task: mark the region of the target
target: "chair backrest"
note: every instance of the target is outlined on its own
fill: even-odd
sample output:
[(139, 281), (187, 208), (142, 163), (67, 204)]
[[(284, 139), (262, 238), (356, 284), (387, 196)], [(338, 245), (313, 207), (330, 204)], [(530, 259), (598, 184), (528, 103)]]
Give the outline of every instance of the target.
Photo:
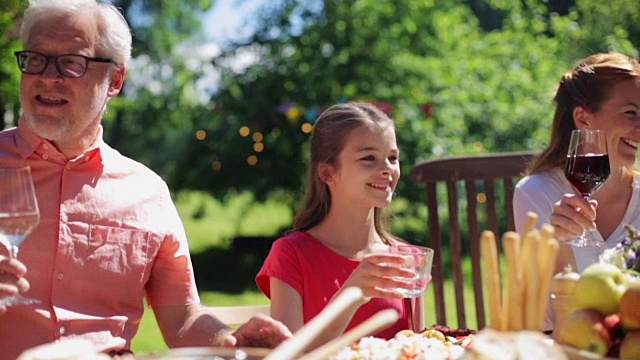
[[(416, 164), (412, 168), (410, 177), (414, 183), (426, 185), (428, 217), (429, 246), (435, 250), (432, 270), (437, 324), (455, 326), (447, 323), (446, 312), (447, 306), (453, 306), (453, 299), (445, 295), (444, 287), (445, 279), (453, 277), (456, 312), (459, 328), (467, 328), (468, 321), (464, 303), (464, 284), (462, 264), (464, 244), (471, 257), (472, 282), (478, 330), (485, 327), (485, 311), (481, 275), (479, 242), (481, 230), (491, 230), (498, 236), (507, 230), (514, 230), (512, 203), (515, 182), (522, 176), (528, 164), (534, 156), (534, 152), (511, 152), (474, 156), (450, 157), (424, 161)], [(449, 241), (448, 248), (451, 254), (451, 271), (445, 271), (442, 255), (445, 227), (440, 227), (439, 206), (446, 200), (438, 201), (437, 184), (446, 187), (448, 210), (448, 227)], [(461, 223), (459, 211), (466, 203), (466, 222)], [(468, 229), (468, 239), (463, 241), (461, 232)], [(463, 185), (466, 196), (458, 196)]]
[(256, 305), (234, 306), (224, 306), (208, 307), (209, 312), (211, 313), (228, 326), (241, 325), (248, 321), (252, 317), (259, 314), (270, 315), (270, 304), (264, 305)]

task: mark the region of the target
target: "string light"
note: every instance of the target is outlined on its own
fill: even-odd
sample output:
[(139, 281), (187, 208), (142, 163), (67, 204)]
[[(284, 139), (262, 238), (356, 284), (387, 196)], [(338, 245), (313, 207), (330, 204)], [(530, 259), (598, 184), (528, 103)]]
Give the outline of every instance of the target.
[(303, 123), (301, 127), (302, 132), (307, 133), (311, 133), (311, 132), (313, 129), (313, 125), (312, 125), (308, 123)]
[(254, 155), (250, 155), (247, 159), (247, 163), (252, 166), (256, 165), (258, 163), (258, 159), (257, 156)]
[(485, 203), (487, 201), (487, 197), (485, 193), (478, 193), (476, 197), (477, 202), (480, 203)]
[(255, 152), (262, 152), (264, 149), (264, 144), (261, 142), (256, 142), (253, 147)]
[(263, 134), (260, 132), (255, 132), (252, 137), (252, 139), (256, 142), (262, 142), (263, 140)]
[(206, 131), (202, 129), (196, 131), (196, 138), (201, 141), (206, 139), (207, 135)]
[(250, 128), (246, 126), (242, 126), (239, 130), (239, 134), (244, 137), (249, 136), (250, 132), (251, 132)]
[(213, 170), (216, 171), (220, 171), (222, 167), (222, 166), (221, 162), (217, 161), (213, 161), (211, 165)]

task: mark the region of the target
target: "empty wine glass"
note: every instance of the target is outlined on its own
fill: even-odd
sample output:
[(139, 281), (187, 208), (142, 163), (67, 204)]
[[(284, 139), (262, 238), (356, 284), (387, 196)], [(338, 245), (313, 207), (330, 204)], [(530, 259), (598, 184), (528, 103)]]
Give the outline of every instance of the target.
[[(581, 194), (585, 199), (589, 200), (592, 193), (598, 189), (610, 175), (610, 166), (605, 134), (604, 130), (581, 129), (577, 129), (572, 131), (565, 167), (565, 175), (569, 181)], [(596, 239), (591, 233), (583, 230), (582, 234), (577, 238), (569, 241), (568, 243), (574, 246), (582, 247), (587, 246), (605, 246), (604, 242)]]
[[(29, 167), (23, 167), (21, 168), (0, 168), (0, 243), (5, 246), (8, 250), (10, 258), (17, 258), (19, 246), (26, 236), (39, 223), (39, 212), (35, 192)], [(40, 302), (39, 300), (26, 298), (18, 294), (14, 296), (0, 299), (0, 306), (26, 305)]]

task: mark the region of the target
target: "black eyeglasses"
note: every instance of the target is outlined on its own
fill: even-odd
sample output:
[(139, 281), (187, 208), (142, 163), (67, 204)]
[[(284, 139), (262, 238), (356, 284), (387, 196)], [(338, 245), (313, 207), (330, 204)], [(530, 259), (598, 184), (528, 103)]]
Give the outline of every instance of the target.
[(50, 62), (53, 61), (59, 74), (65, 77), (72, 78), (77, 78), (81, 77), (85, 74), (90, 61), (96, 62), (117, 64), (114, 60), (105, 58), (90, 57), (74, 54), (68, 54), (56, 56), (49, 56), (41, 53), (30, 51), (18, 51), (13, 53), (16, 57), (20, 71), (24, 74), (42, 74), (45, 70)]

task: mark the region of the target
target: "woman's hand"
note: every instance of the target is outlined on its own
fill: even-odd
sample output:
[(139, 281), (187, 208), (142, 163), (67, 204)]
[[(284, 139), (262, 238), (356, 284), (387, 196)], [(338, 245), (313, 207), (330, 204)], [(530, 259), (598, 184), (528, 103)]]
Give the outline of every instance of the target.
[(550, 217), (550, 223), (555, 227), (555, 238), (560, 241), (565, 241), (576, 238), (584, 231), (591, 231), (596, 230), (596, 226), (595, 222), (596, 216), (597, 200), (591, 200), (587, 201), (584, 197), (574, 194), (565, 194), (562, 199), (554, 204), (554, 211)]
[(401, 255), (386, 253), (372, 253), (363, 257), (360, 264), (343, 285), (343, 289), (352, 286), (356, 286), (362, 289), (363, 294), (365, 298), (370, 298), (374, 297), (383, 298), (403, 298), (402, 294), (393, 291), (392, 288), (404, 288), (409, 289), (413, 286), (408, 282), (394, 279), (391, 277), (412, 278), (417, 274), (412, 270), (401, 267), (406, 263), (407, 259)]
[[(29, 289), (30, 285), (27, 280), (23, 277), (27, 270), (23, 263), (15, 259), (10, 259), (7, 257), (0, 255), (0, 299), (18, 294), (18, 293), (27, 291)], [(6, 313), (6, 307), (0, 305), (0, 314)]]

